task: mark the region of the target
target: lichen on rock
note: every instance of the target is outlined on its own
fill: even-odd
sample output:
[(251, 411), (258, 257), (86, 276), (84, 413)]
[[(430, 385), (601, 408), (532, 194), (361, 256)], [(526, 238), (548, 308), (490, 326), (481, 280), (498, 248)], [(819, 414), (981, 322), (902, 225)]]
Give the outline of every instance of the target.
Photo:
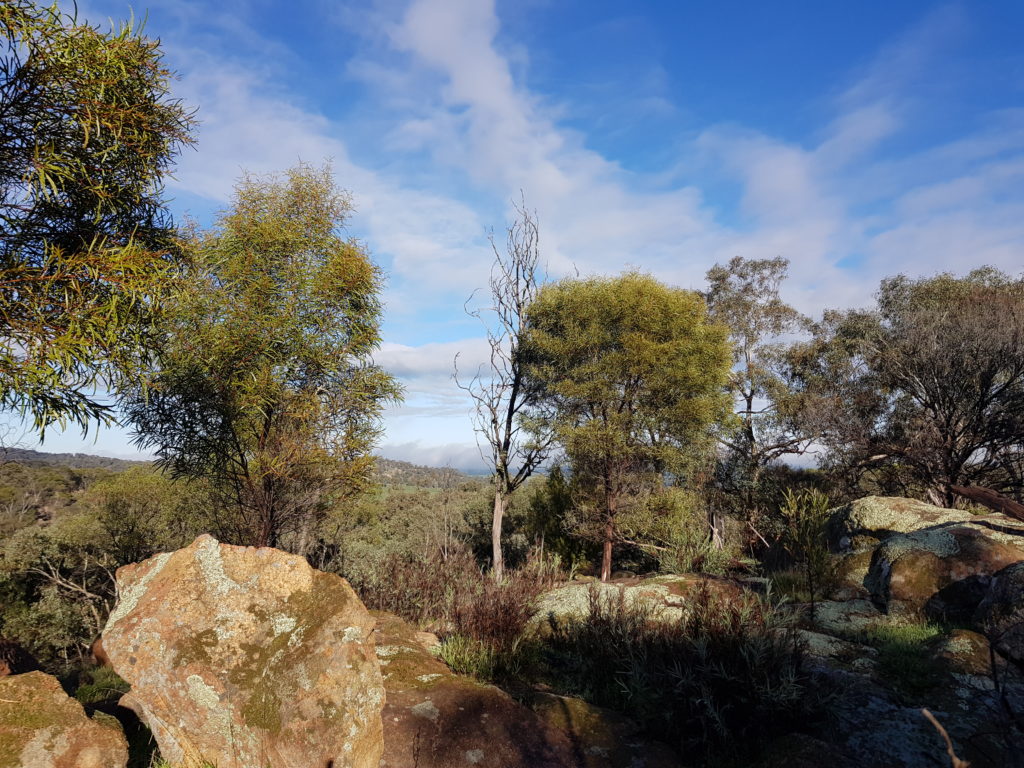
[(56, 678), (39, 671), (34, 671), (0, 678), (0, 768), (125, 768), (128, 758), (127, 744), (120, 726), (113, 718), (100, 715), (89, 719), (80, 703), (65, 693)]
[(273, 549), (227, 546), (203, 535), (188, 547), (117, 571), (119, 592), (129, 597), (112, 615), (103, 633), (103, 645), (115, 670), (133, 687), (125, 702), (149, 724), (165, 758), (174, 763), (196, 758), (224, 766), (272, 764), (276, 768), (376, 768), (382, 749), (380, 715), (384, 693), (371, 633), (374, 622), (344, 579), (314, 570), (302, 558)]

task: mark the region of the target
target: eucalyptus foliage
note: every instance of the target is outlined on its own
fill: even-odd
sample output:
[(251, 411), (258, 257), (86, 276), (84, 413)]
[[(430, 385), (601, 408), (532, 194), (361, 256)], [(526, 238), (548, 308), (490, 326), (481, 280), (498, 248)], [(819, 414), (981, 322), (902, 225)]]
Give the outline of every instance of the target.
[(642, 505), (646, 496), (667, 484), (682, 481), (692, 467), (692, 460), (710, 445), (712, 426), (725, 418), (729, 401), (724, 389), (732, 356), (725, 327), (709, 322), (704, 300), (695, 292), (669, 287), (644, 274), (628, 273), (616, 278), (568, 279), (545, 287), (528, 310), (525, 352), (529, 379), (553, 413), (551, 429), (567, 456), (585, 516), (579, 532), (603, 544), (602, 579), (610, 576), (613, 544), (624, 539), (621, 515)]
[(160, 464), (177, 477), (206, 478), (215, 490), (220, 536), (241, 543), (307, 550), (317, 522), (332, 505), (368, 486), (374, 458), (369, 453), (380, 432), (380, 412), (401, 393), (394, 380), (370, 360), (379, 343), (381, 273), (360, 242), (342, 235), (341, 229), (352, 209), (349, 197), (335, 188), (330, 170), (299, 166), (282, 177), (244, 177), (237, 187), (232, 209), (222, 215), (215, 230), (197, 235), (187, 247), (194, 266), (166, 313), (158, 368), (148, 388), (140, 387), (128, 401), (127, 413), (134, 426), (138, 446), (154, 450)]
[(170, 219), (164, 207), (161, 188), (177, 152), (191, 142), (192, 116), (168, 93), (172, 74), (162, 64), (159, 46), (130, 21), (104, 33), (53, 7), (41, 8), (28, 0), (8, 0), (0, 5), (0, 227), (0, 407), (17, 409), (31, 417), (41, 434), (49, 424), (72, 422), (86, 429), (92, 419), (110, 420), (109, 410), (95, 396), (96, 387), (114, 389), (137, 374), (151, 339), (151, 315), (176, 264)]
[(898, 276), (882, 280), (874, 309), (827, 312), (817, 327), (814, 340), (801, 348), (796, 385), (825, 392), (818, 413), (823, 443), (828, 447), (827, 466), (848, 473), (855, 480), (872, 479), (885, 494), (924, 495), (936, 503), (951, 507), (957, 501), (952, 486), (984, 486), (1017, 498), (1024, 498), (1024, 325), (1024, 281), (985, 267), (960, 278), (948, 273), (920, 279)]

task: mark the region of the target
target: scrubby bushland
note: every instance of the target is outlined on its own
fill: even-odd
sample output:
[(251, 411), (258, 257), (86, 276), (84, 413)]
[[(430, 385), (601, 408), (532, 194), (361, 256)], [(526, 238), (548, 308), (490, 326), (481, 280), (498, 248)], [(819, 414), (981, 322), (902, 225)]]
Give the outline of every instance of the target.
[(87, 487), (50, 497), (56, 504), (49, 509), (47, 523), (24, 525), (0, 543), (0, 631), (30, 650), (49, 671), (59, 673), (87, 658), (90, 645), (102, 628), (117, 596), (113, 577), (117, 567), (149, 557), (157, 551), (179, 548), (205, 529), (202, 498), (197, 489), (174, 485), (166, 476), (144, 465), (122, 473), (104, 476)]
[(628, 714), (656, 736), (679, 747), (683, 754), (755, 752), (773, 736), (805, 727), (821, 705), (821, 689), (803, 668), (803, 651), (797, 637), (767, 600), (749, 593), (732, 597), (701, 589), (678, 620), (666, 620), (641, 603), (627, 603), (622, 592), (616, 597), (591, 593), (588, 615), (579, 620), (552, 624), (546, 648), (548, 674), (552, 686)]
[(516, 570), (507, 570), (501, 581), (485, 577), (480, 566), (467, 550), (461, 548), (444, 559), (438, 554), (426, 557), (395, 555), (389, 556), (371, 578), (353, 580), (353, 586), (368, 608), (392, 612), (411, 622), (431, 627), (443, 637), (442, 657), (456, 671), (488, 680), (508, 680), (522, 672), (523, 654), (529, 653), (526, 632), (538, 596), (562, 575), (551, 562), (535, 557)]

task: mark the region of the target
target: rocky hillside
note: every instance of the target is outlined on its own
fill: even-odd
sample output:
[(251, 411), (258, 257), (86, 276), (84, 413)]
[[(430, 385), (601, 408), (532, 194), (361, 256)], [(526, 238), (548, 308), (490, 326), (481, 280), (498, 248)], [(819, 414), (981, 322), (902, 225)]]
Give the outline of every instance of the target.
[[(274, 768), (442, 768), (479, 765), (500, 768), (660, 768), (709, 764), (677, 731), (662, 729), (667, 741), (652, 737), (652, 721), (635, 720), (558, 689), (558, 677), (504, 689), (452, 671), (459, 658), (451, 643), (387, 613), (368, 612), (343, 579), (311, 569), (303, 559), (275, 550), (227, 546), (205, 535), (184, 549), (123, 568), (117, 574), (119, 598), (95, 654), (131, 686), (114, 712), (131, 734), (135, 715), (150, 727), (164, 757), (177, 767), (200, 756), (221, 765), (268, 765)], [(775, 711), (799, 711), (799, 700), (813, 697), (819, 712), (745, 733), (771, 736), (744, 746), (751, 766), (856, 768), (937, 768), (950, 765), (950, 748), (976, 768), (1016, 766), (1024, 755), (1024, 733), (1014, 719), (1024, 712), (1024, 523), (996, 514), (976, 515), (901, 499), (871, 497), (832, 511), (829, 527), (833, 576), (822, 599), (771, 606), (768, 579), (688, 575), (563, 583), (540, 594), (524, 636), (536, 650), (532, 665), (592, 629), (596, 649), (622, 626), (616, 616), (635, 622), (624, 644), (683, 638), (681, 668), (648, 681), (671, 691), (705, 690), (710, 703), (746, 663), (752, 685), (782, 659), (798, 675), (780, 688), (798, 697)], [(0, 679), (0, 766), (31, 765), (125, 768), (127, 740), (99, 708), (83, 708), (8, 644), (2, 648), (9, 675)], [(617, 659), (607, 659), (604, 677), (616, 686), (633, 684)], [(604, 626), (586, 629), (596, 605), (606, 605)], [(493, 589), (484, 613), (509, 609)], [(745, 689), (733, 689), (734, 706), (750, 706)], [(762, 690), (759, 707), (777, 694)], [(729, 699), (717, 714), (729, 718)], [(572, 662), (586, 666), (585, 653)]]

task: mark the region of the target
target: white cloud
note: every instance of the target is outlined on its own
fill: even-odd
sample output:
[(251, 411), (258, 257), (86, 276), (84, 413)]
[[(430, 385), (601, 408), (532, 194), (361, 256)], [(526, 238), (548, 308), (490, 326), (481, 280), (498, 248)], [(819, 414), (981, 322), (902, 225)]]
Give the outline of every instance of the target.
[(476, 445), (469, 443), (449, 443), (439, 444), (420, 441), (412, 441), (401, 443), (384, 443), (376, 453), (385, 458), (409, 462), (420, 465), (436, 467), (443, 467), (447, 466), (470, 473), (479, 473), (486, 472), (487, 468)]

